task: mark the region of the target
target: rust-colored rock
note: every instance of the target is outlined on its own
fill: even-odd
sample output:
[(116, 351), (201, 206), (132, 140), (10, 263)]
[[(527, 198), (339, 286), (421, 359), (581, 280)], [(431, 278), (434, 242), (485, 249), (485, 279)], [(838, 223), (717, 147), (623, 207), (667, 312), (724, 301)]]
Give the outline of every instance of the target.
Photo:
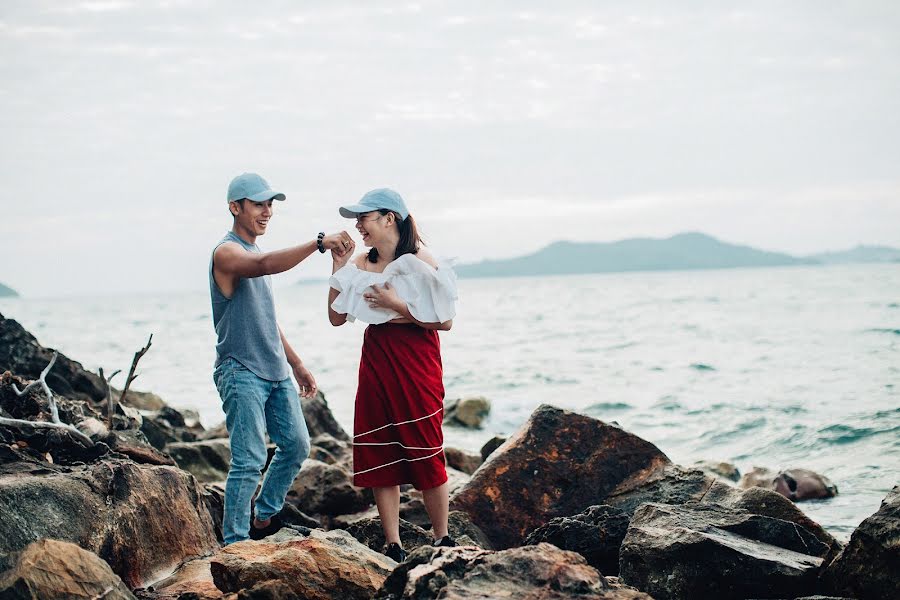
[(314, 529), (308, 537), (286, 529), (262, 541), (243, 541), (225, 547), (209, 562), (215, 585), (224, 592), (236, 592), (269, 581), (276, 580), (288, 585), (295, 594), (308, 600), (362, 600), (371, 598), (381, 586), (385, 578), (396, 565), (391, 559), (359, 543), (346, 532), (339, 530), (327, 532)]
[(451, 509), (465, 511), (497, 546), (503, 548), (522, 544), (526, 534), (555, 517), (573, 515), (603, 501), (607, 495), (626, 481), (635, 486), (671, 462), (655, 445), (619, 428), (588, 417), (543, 404), (536, 409), (522, 429), (494, 452), (465, 485), (451, 500)]
[(0, 598), (7, 600), (93, 600), (99, 598), (106, 600), (135, 600), (131, 592), (105, 562), (96, 555), (71, 543), (48, 539), (43, 539), (30, 544), (19, 554), (13, 568), (0, 576)]

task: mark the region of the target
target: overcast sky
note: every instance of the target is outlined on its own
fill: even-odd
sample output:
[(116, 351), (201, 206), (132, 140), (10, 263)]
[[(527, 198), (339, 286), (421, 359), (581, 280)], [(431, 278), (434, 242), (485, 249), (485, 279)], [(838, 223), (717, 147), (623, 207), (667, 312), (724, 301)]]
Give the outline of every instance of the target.
[[(317, 231), (348, 227), (336, 210), (373, 187), (392, 186), (404, 196), (436, 253), (466, 261), (520, 255), (559, 239), (606, 241), (700, 230), (727, 241), (801, 254), (865, 244), (900, 244), (900, 2), (880, 2), (563, 2), (270, 2), (134, 1), (51, 2), (3, 0), (0, 6), (0, 124), (2, 128), (0, 240), (0, 281), (30, 296), (117, 291), (206, 289), (208, 252), (230, 225), (224, 198), (229, 179), (244, 170), (258, 171), (287, 196), (259, 244), (265, 250), (313, 239)], [(316, 255), (281, 282), (330, 273), (327, 258)]]

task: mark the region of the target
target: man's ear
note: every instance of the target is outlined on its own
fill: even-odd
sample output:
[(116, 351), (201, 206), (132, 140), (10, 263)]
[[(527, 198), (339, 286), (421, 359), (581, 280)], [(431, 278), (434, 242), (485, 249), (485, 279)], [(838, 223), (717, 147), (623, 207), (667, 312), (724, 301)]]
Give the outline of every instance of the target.
[(228, 206), (230, 211), (232, 215), (236, 217), (239, 213), (239, 208), (236, 206), (240, 203), (238, 202), (229, 202)]

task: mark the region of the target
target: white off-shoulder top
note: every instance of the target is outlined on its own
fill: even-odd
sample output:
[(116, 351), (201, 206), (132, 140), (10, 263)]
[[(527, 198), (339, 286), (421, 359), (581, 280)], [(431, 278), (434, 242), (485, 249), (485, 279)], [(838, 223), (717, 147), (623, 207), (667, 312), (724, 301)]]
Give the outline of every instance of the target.
[(353, 323), (356, 319), (371, 324), (381, 324), (402, 316), (393, 310), (371, 308), (362, 295), (372, 285), (382, 285), (389, 281), (401, 299), (406, 302), (412, 315), (422, 323), (445, 322), (455, 317), (456, 313), (455, 303), (458, 298), (455, 273), (449, 261), (439, 260), (437, 269), (412, 254), (404, 254), (387, 265), (383, 272), (379, 273), (361, 270), (351, 261), (332, 275), (328, 285), (340, 292), (331, 306), (336, 312), (347, 315), (347, 320)]

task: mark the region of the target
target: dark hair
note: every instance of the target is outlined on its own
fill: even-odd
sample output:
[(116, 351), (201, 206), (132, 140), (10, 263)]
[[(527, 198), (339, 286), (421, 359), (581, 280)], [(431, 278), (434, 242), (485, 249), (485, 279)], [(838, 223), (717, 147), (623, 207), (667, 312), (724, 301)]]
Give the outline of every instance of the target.
[[(411, 215), (408, 215), (406, 219), (402, 219), (399, 213), (385, 209), (379, 209), (378, 212), (382, 215), (386, 215), (393, 212), (397, 224), (399, 229), (400, 237), (396, 248), (394, 260), (405, 254), (415, 254), (419, 251), (420, 245), (424, 243), (418, 231), (415, 221)], [(377, 263), (379, 258), (378, 252), (376, 248), (371, 248), (368, 254), (368, 261), (372, 263)]]

